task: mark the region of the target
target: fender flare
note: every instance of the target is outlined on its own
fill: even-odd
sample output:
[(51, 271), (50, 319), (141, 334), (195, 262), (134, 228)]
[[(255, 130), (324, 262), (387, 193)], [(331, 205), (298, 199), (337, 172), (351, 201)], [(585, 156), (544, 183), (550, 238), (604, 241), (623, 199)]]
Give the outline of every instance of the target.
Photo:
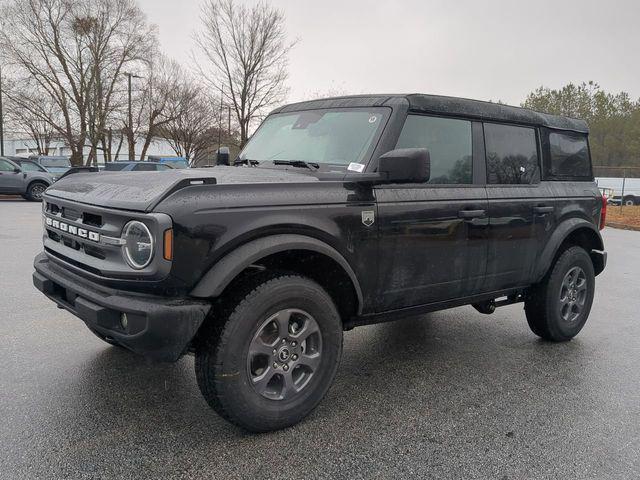
[(559, 248), (571, 233), (579, 229), (585, 228), (591, 231), (597, 238), (597, 244), (595, 250), (604, 251), (604, 246), (603, 241), (599, 231), (592, 223), (582, 218), (570, 218), (560, 223), (551, 236), (539, 258), (534, 277), (536, 282), (540, 281), (551, 266), (551, 264)]
[(200, 298), (210, 298), (220, 296), (224, 290), (238, 274), (260, 259), (273, 254), (289, 250), (307, 250), (325, 255), (339, 264), (344, 270), (352, 281), (357, 296), (358, 306), (358, 312), (362, 312), (363, 296), (361, 288), (355, 273), (345, 258), (336, 250), (324, 242), (312, 237), (296, 234), (280, 234), (262, 237), (244, 244), (227, 254), (213, 265), (204, 275), (190, 293), (190, 296)]

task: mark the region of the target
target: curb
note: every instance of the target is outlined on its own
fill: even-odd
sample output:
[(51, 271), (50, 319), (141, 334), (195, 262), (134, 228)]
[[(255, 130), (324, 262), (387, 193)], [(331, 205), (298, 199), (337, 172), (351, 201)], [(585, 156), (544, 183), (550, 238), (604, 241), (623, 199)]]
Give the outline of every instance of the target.
[(640, 231), (640, 226), (627, 225), (627, 224), (611, 222), (608, 222), (604, 225), (607, 227), (632, 231)]

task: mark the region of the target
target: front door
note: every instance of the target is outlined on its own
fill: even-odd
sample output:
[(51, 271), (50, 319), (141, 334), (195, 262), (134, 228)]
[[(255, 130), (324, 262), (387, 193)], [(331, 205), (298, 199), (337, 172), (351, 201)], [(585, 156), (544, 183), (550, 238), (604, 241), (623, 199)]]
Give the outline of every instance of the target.
[(382, 185), (374, 189), (378, 206), (379, 258), (378, 311), (385, 311), (443, 301), (473, 294), (482, 288), (486, 267), (486, 232), (488, 225), (486, 189), (483, 183), (474, 182), (474, 145), (473, 122), (467, 120), (409, 114), (399, 138), (396, 148), (427, 148), (430, 154), (431, 170), (429, 182), (421, 184)]
[(17, 173), (13, 170), (17, 168), (11, 163), (4, 159), (0, 158), (0, 192), (5, 193), (23, 193), (23, 172)]

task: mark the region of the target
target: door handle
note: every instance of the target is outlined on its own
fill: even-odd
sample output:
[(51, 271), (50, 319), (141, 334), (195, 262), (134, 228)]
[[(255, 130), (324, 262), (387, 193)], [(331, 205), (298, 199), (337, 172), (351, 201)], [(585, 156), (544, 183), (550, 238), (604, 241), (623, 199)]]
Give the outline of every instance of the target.
[(484, 217), (486, 213), (486, 210), (482, 209), (480, 210), (462, 210), (458, 212), (458, 214), (459, 218), (464, 219), (470, 219)]
[(551, 206), (534, 206), (533, 208), (533, 212), (537, 214), (542, 214), (542, 215), (553, 212), (555, 207)]

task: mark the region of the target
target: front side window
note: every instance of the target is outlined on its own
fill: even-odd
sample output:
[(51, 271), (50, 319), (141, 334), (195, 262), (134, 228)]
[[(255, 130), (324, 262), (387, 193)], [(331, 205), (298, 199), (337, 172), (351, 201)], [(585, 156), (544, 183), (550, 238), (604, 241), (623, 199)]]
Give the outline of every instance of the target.
[(0, 171), (11, 172), (16, 168), (15, 166), (6, 160), (2, 159), (0, 159)]
[(590, 159), (588, 145), (586, 136), (575, 133), (565, 132), (551, 132), (549, 135), (550, 163), (547, 173), (554, 177), (573, 177), (592, 178)]
[(322, 109), (270, 115), (261, 125), (239, 156), (240, 160), (264, 162), (283, 161), (302, 161), (345, 168), (351, 163), (367, 163), (374, 145), (381, 132), (389, 112), (387, 108), (346, 108), (342, 109)]
[(431, 166), (429, 184), (472, 184), (472, 145), (471, 122), (464, 120), (416, 115), (408, 115), (397, 143), (396, 148), (425, 148), (429, 151)]
[(529, 184), (536, 183), (540, 176), (535, 128), (485, 123), (484, 128), (487, 169), (487, 184)]

